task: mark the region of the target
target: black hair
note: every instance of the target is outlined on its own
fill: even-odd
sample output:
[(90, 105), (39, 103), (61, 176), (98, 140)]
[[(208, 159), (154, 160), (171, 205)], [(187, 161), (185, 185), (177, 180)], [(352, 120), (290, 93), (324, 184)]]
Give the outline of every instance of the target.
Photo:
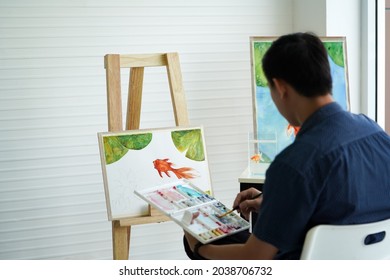
[(269, 84), (274, 87), (273, 78), (278, 78), (287, 82), (300, 94), (307, 97), (312, 97), (324, 95), (332, 92), (332, 80), (327, 52), (322, 41), (315, 35), (311, 33), (294, 33), (279, 37), (271, 46), (264, 56), (262, 62), (262, 67)]

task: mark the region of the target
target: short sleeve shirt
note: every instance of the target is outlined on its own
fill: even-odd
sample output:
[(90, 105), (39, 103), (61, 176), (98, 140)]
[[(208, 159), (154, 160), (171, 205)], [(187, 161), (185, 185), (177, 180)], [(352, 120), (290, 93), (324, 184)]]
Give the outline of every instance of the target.
[(304, 122), (293, 143), (277, 155), (275, 159), (267, 170), (265, 183), (263, 189), (263, 200), (253, 232), (256, 237), (277, 247), (279, 251), (277, 258), (286, 259), (299, 259), (306, 233), (312, 227), (319, 224), (351, 224), (372, 222), (390, 218), (390, 137), (374, 122), (365, 116), (353, 114), (344, 110), (336, 103), (331, 103), (323, 107), (313, 114)]

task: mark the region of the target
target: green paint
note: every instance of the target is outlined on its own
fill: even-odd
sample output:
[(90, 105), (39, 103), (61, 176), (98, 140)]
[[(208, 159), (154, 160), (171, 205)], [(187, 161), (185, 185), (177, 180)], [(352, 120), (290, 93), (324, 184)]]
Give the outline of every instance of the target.
[(140, 150), (144, 148), (151, 142), (152, 138), (152, 133), (147, 133), (145, 134), (126, 135), (114, 136), (107, 136), (103, 138), (105, 157), (107, 165), (115, 162), (119, 160), (130, 150)]
[(204, 151), (202, 135), (200, 129), (193, 130), (185, 130), (175, 131), (171, 132), (171, 136), (174, 144), (177, 149), (181, 152), (186, 152), (185, 156), (190, 159), (197, 161), (201, 161), (205, 160), (205, 156)]
[(336, 65), (341, 66), (339, 67), (344, 67), (344, 60), (343, 47), (343, 43), (341, 42), (324, 42), (324, 45), (329, 55)]
[(272, 42), (254, 42), (253, 50), (254, 52), (254, 57), (255, 77), (256, 85), (258, 86), (265, 87), (268, 85), (267, 80), (263, 71), (262, 64), (262, 59), (269, 48), (271, 46)]
[[(273, 42), (254, 42), (253, 48), (254, 54), (254, 61), (255, 81), (257, 86), (267, 87), (267, 80), (263, 71), (262, 64), (262, 59), (269, 48)], [(343, 42), (323, 42), (326, 49), (330, 57), (334, 62), (337, 66), (344, 67), (344, 59)]]
[(144, 148), (151, 142), (152, 138), (152, 133), (147, 133), (145, 134), (139, 134), (129, 135), (117, 136), (118, 139), (122, 145), (128, 149), (135, 150), (140, 150)]

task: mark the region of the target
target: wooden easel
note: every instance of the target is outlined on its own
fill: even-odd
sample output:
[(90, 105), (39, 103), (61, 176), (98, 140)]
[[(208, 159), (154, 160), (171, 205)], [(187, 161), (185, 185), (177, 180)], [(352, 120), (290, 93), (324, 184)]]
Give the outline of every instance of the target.
[[(179, 57), (177, 53), (166, 53), (162, 54), (129, 55), (109, 54), (105, 55), (105, 61), (107, 92), (108, 126), (109, 131), (123, 131), (121, 94), (120, 68), (130, 68), (130, 73), (125, 130), (139, 129), (140, 123), (142, 91), (144, 72), (144, 67), (166, 66), (176, 126), (183, 125), (189, 125), (189, 122), (180, 68)], [(149, 205), (149, 213), (147, 216), (133, 217), (112, 221), (113, 257), (116, 260), (120, 260), (128, 259), (130, 242), (131, 226), (135, 225), (162, 222), (170, 219), (154, 210)]]

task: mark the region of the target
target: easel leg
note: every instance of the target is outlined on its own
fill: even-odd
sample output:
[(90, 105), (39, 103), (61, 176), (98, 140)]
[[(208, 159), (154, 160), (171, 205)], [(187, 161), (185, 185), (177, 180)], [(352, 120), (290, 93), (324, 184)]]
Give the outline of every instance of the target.
[(127, 260), (129, 255), (129, 246), (131, 227), (129, 226), (121, 226), (119, 221), (113, 221), (112, 224), (112, 228), (113, 250), (113, 259), (116, 260)]

